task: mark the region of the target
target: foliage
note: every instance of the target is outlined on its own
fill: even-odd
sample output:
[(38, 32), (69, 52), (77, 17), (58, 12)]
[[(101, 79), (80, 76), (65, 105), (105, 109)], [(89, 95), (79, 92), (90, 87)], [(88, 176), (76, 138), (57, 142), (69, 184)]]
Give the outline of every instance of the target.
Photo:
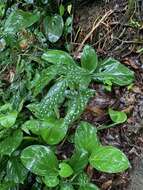
[[(110, 146), (103, 146), (99, 139), (96, 126), (80, 120), (80, 116), (84, 111), (91, 97), (95, 96), (96, 92), (88, 87), (91, 81), (100, 82), (107, 84), (124, 86), (133, 82), (134, 78), (134, 73), (129, 69), (113, 58), (109, 58), (105, 60), (98, 60), (97, 54), (93, 48), (87, 45), (84, 47), (80, 63), (72, 58), (70, 54), (66, 52), (66, 47), (71, 30), (72, 17), (69, 13), (69, 4), (62, 4), (59, 6), (53, 1), (26, 1), (2, 1), (0, 4), (0, 33), (1, 37), (0, 42), (0, 59), (1, 63), (0, 68), (1, 75), (0, 80), (0, 162), (0, 189), (9, 190), (20, 189), (30, 187), (37, 190), (47, 189), (68, 190), (80, 189), (81, 190), (100, 190), (97, 186), (91, 183), (89, 176), (86, 174), (85, 169), (88, 164), (97, 170), (109, 173), (121, 172), (127, 169), (130, 165), (126, 156), (117, 148)], [(71, 156), (62, 158), (57, 148), (62, 147), (65, 141), (69, 141), (70, 135), (70, 131), (73, 127), (77, 129), (74, 134), (73, 150), (71, 150)], [(109, 114), (114, 123), (122, 123), (127, 119), (124, 113), (113, 111), (110, 107)]]

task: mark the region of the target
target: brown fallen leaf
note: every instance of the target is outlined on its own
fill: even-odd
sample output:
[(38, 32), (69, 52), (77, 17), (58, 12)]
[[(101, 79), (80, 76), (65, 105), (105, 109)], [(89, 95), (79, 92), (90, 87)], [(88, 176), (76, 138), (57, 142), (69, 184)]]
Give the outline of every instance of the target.
[(104, 190), (105, 190), (109, 189), (112, 185), (112, 180), (110, 180), (106, 181), (106, 182), (102, 184), (101, 188)]

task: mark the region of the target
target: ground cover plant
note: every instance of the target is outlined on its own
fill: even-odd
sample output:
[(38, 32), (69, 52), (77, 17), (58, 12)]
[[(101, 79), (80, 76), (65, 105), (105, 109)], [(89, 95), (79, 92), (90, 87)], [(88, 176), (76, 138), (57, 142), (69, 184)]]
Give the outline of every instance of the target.
[[(112, 173), (122, 172), (130, 167), (129, 161), (124, 153), (116, 147), (112, 146), (103, 145), (98, 136), (98, 131), (115, 126), (126, 121), (127, 117), (125, 113), (109, 108), (108, 112), (112, 122), (111, 124), (98, 127), (91, 124), (80, 119), (81, 114), (83, 113), (90, 99), (96, 95), (96, 91), (90, 88), (90, 82), (101, 83), (110, 91), (113, 85), (118, 86), (124, 86), (132, 84), (134, 80), (134, 73), (129, 69), (114, 58), (110, 58), (102, 59), (98, 57), (95, 50), (90, 45), (85, 45), (82, 52), (80, 60), (75, 60), (68, 52), (70, 49), (69, 36), (71, 35), (72, 25), (71, 4), (60, 4), (47, 1), (0, 1), (0, 16), (1, 20), (0, 29), (0, 33), (1, 37), (0, 42), (1, 78), (0, 95), (1, 99), (0, 104), (0, 189), (6, 190), (25, 189), (50, 189), (71, 190), (75, 189), (86, 190), (96, 190), (101, 189), (96, 184), (92, 183), (86, 171), (87, 165), (101, 172)], [(64, 153), (60, 154), (65, 142), (68, 142), (71, 147), (69, 154)]]

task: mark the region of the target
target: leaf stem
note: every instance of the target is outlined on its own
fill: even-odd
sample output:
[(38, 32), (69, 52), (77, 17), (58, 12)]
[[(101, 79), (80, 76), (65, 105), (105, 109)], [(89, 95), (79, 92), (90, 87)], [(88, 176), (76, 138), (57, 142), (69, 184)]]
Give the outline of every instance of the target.
[(105, 126), (107, 125), (102, 125), (97, 128), (98, 131), (105, 129), (111, 128), (112, 127), (116, 127), (116, 125), (120, 124), (118, 123), (114, 123), (109, 125)]

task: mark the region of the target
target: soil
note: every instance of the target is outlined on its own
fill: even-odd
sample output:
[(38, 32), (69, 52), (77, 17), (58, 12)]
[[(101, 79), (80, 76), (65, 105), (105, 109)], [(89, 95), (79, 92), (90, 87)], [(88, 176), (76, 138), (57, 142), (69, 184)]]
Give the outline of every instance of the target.
[(96, 183), (103, 190), (143, 190), (143, 111), (143, 50), (141, 50), (143, 47), (143, 2), (138, 0), (135, 4), (135, 6), (129, 7), (127, 0), (111, 0), (108, 2), (100, 3), (94, 2), (75, 7), (74, 26), (74, 32), (72, 41), (75, 53), (84, 39), (91, 31), (98, 19), (99, 20), (105, 15), (107, 11), (112, 10), (112, 14), (102, 22), (98, 26), (86, 41), (86, 42), (95, 48), (99, 56), (106, 57), (114, 57), (134, 71), (136, 79), (133, 85), (129, 87), (113, 87), (112, 92), (108, 92), (101, 84), (91, 84), (91, 87), (97, 91), (96, 97), (91, 100), (82, 118), (98, 127), (101, 124), (110, 123), (107, 113), (108, 107), (124, 111), (128, 114), (128, 121), (122, 125), (112, 128), (103, 130), (99, 134), (103, 144), (113, 145), (121, 149), (128, 157), (131, 163), (131, 168), (126, 172), (119, 174), (112, 174), (99, 173), (91, 168), (87, 168), (87, 171), (90, 176), (92, 181)]

